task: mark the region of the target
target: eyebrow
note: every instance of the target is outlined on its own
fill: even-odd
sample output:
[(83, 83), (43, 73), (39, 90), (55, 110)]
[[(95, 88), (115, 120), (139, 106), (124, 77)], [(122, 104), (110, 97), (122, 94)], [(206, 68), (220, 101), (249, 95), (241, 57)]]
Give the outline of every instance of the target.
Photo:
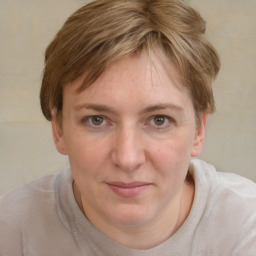
[(93, 110), (100, 112), (113, 112), (114, 114), (115, 110), (114, 109), (108, 106), (100, 104), (83, 104), (75, 106), (75, 110), (79, 110), (78, 111), (82, 109), (86, 109)]
[[(155, 111), (169, 109), (180, 112), (184, 111), (184, 108), (180, 105), (172, 104), (169, 103), (165, 104), (157, 104), (145, 107), (139, 113), (139, 114), (143, 114), (153, 112)], [(114, 113), (118, 112), (113, 108), (102, 104), (81, 104), (76, 106), (75, 105), (75, 110), (80, 111), (78, 110), (85, 109), (94, 110), (98, 112), (105, 112)]]
[(173, 104), (167, 103), (169, 104), (158, 104), (150, 106), (147, 107), (143, 109), (140, 113), (144, 113), (153, 112), (155, 111), (169, 109), (174, 110), (179, 112), (184, 111), (184, 108), (180, 105)]

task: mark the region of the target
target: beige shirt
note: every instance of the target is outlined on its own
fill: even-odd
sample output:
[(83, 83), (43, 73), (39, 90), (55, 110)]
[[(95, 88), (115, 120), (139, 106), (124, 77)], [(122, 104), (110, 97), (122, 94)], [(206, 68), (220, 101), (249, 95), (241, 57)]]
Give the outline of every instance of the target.
[(172, 255), (193, 256), (206, 256), (210, 255), (223, 256), (256, 256), (256, 184), (246, 179), (234, 174), (216, 172), (214, 167), (199, 160), (192, 160), (189, 171), (194, 178), (196, 188), (194, 202), (188, 218), (174, 235), (165, 242), (154, 248), (147, 250), (134, 250), (120, 245), (110, 239), (96, 229), (86, 218), (80, 210), (74, 198), (72, 187), (72, 178), (70, 169), (66, 169), (56, 174), (48, 175), (13, 190), (0, 198), (0, 256), (80, 256), (84, 255), (95, 256), (100, 255), (123, 256), (168, 256)]

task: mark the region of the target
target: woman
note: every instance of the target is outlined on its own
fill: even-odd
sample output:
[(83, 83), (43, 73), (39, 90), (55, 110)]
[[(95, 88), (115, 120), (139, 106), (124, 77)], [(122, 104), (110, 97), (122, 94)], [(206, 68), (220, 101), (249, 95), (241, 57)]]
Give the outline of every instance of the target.
[(144, 1), (140, 0), (119, 1), (98, 0), (85, 5), (70, 17), (47, 48), (45, 56), (45, 67), (41, 90), (41, 107), (46, 118), (51, 121), (54, 139), (58, 152), (69, 156), (70, 167), (56, 174), (45, 176), (5, 195), (0, 201), (1, 255), (195, 255), (254, 255), (256, 234), (254, 228), (256, 221), (256, 188), (253, 182), (235, 175), (217, 173), (213, 167), (202, 161), (190, 159), (199, 154), (203, 146), (207, 116), (214, 111), (214, 102), (211, 84), (218, 72), (220, 65), (217, 53), (205, 37), (205, 23), (198, 13), (181, 0)]

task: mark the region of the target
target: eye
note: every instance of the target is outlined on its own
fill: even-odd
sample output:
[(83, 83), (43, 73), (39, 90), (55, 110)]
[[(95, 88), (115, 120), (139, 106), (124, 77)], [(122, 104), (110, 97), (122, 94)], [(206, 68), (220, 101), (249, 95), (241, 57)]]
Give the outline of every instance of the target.
[(102, 124), (103, 124), (104, 120), (104, 118), (100, 116), (91, 116), (93, 117), (89, 117), (88, 120), (90, 123), (96, 126), (98, 126)]
[(169, 127), (171, 124), (172, 118), (164, 115), (157, 115), (155, 116), (154, 116), (150, 119), (149, 124), (152, 127), (159, 129), (161, 129)]
[(165, 125), (166, 119), (164, 116), (156, 116), (155, 118), (154, 116), (153, 122), (154, 120), (154, 124), (158, 126), (162, 126), (164, 123)]
[(108, 125), (107, 119), (102, 116), (98, 116), (96, 115), (94, 116), (88, 116), (82, 119), (82, 123), (83, 123), (88, 126), (90, 127), (97, 128), (98, 128)]

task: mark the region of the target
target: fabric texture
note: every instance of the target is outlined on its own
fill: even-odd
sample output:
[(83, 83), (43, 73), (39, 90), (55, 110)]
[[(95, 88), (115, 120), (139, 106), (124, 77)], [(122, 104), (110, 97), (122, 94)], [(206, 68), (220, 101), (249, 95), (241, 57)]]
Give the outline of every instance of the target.
[(4, 195), (0, 199), (0, 256), (80, 256), (84, 255), (95, 256), (100, 255), (123, 256), (168, 256), (172, 255), (193, 256), (229, 256), (256, 256), (256, 183), (234, 174), (216, 172), (214, 167), (202, 161), (195, 159), (191, 161), (189, 171), (195, 181), (195, 198), (190, 212), (185, 222), (171, 238), (154, 248), (146, 250), (137, 250), (128, 248), (118, 244), (100, 232), (88, 221), (79, 208), (75, 200), (72, 189), (73, 180), (69, 168), (55, 174), (44, 176), (32, 182), (19, 187)]

